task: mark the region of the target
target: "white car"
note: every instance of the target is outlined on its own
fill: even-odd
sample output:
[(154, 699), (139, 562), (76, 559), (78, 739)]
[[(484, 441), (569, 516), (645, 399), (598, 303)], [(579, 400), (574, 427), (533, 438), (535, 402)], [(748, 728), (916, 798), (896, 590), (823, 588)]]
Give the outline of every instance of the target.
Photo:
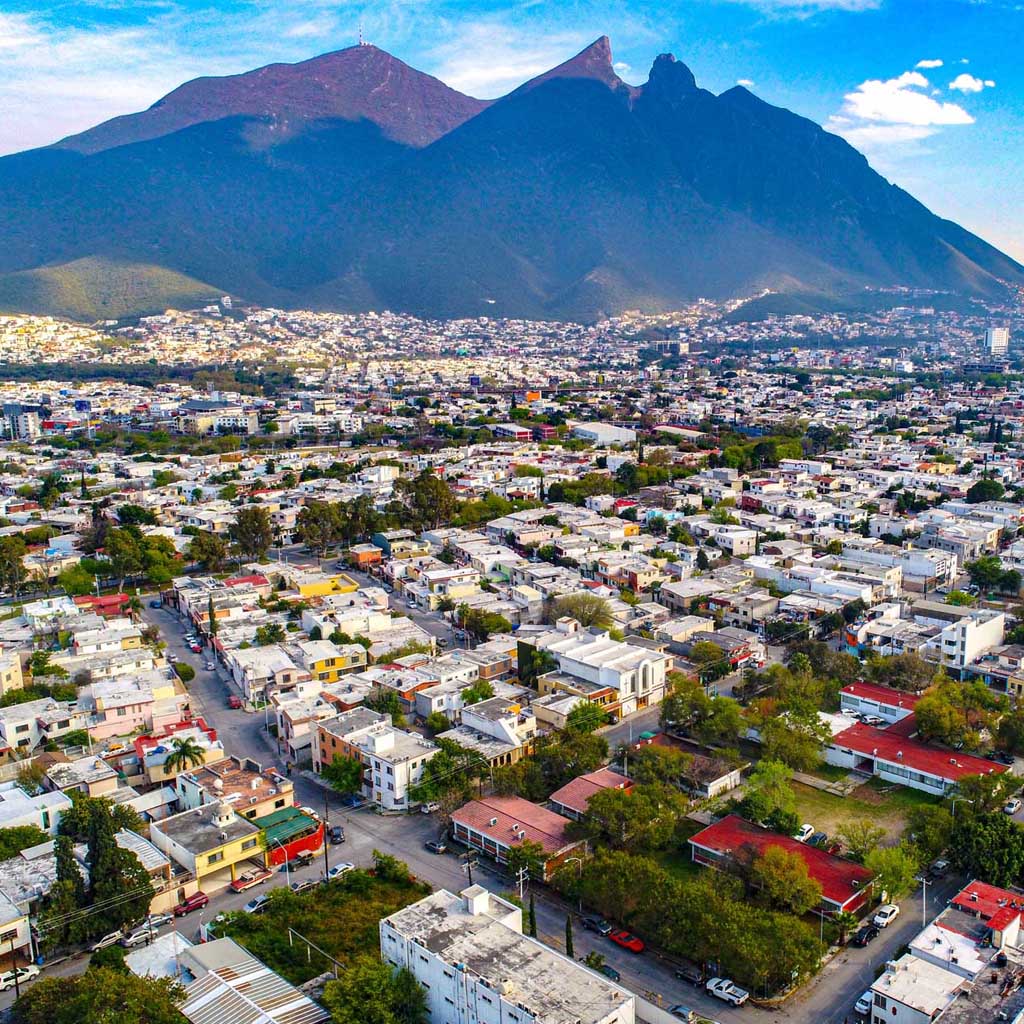
[(808, 823), (803, 823), (792, 838), (804, 844), (815, 832), (814, 826)]
[(269, 901), (269, 897), (263, 893), (254, 897), (243, 906), (243, 911), (248, 914), (253, 914), (262, 911)]
[(120, 944), (126, 948), (130, 948), (150, 942), (157, 936), (157, 928), (145, 923), (120, 939)]
[(113, 945), (119, 942), (124, 936), (124, 931), (115, 931), (105, 935), (93, 944), (90, 948), (90, 952), (95, 952)]
[(706, 990), (714, 996), (735, 1006), (743, 1005), (749, 998), (749, 993), (736, 985), (729, 979), (713, 978), (704, 983)]
[(869, 1016), (873, 1002), (873, 992), (869, 989), (863, 993), (856, 1002), (854, 1008), (855, 1012), (863, 1016)]
[(1011, 815), (1015, 814), (1021, 810), (1022, 802), (1019, 798), (1013, 797), (1007, 801), (1003, 808), (1004, 813)]
[(17, 984), (22, 985), (36, 977), (40, 974), (40, 967), (33, 965), (28, 965), (19, 968), (15, 971), (7, 971), (0, 975), (0, 991), (5, 991), (15, 987), (15, 979), (17, 975)]
[(872, 923), (879, 928), (885, 928), (900, 914), (900, 907), (891, 903), (880, 907), (873, 919)]
[(355, 869), (355, 865), (349, 862), (340, 862), (329, 870), (328, 875), (329, 880), (341, 877), (346, 873)]
[(319, 816), (316, 811), (312, 807), (308, 806), (303, 806), (299, 808), (302, 813), (316, 820), (319, 820)]

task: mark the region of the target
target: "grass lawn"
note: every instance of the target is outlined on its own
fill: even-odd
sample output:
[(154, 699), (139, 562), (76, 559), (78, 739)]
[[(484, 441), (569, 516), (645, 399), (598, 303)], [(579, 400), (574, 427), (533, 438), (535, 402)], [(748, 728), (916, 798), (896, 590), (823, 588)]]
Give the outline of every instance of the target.
[(651, 856), (669, 875), (681, 881), (685, 881), (694, 877), (703, 870), (702, 866), (692, 861), (690, 853), (690, 848), (687, 843), (686, 847), (653, 852)]
[(839, 826), (848, 821), (868, 821), (886, 830), (889, 841), (895, 842), (904, 830), (906, 813), (915, 806), (938, 803), (937, 798), (905, 787), (893, 786), (873, 779), (846, 797), (837, 796), (797, 783), (792, 784), (797, 802), (797, 813), (802, 822), (808, 822), (831, 837), (835, 834)]
[(844, 780), (850, 773), (848, 769), (823, 763), (819, 767), (809, 774), (831, 782), (836, 782)]

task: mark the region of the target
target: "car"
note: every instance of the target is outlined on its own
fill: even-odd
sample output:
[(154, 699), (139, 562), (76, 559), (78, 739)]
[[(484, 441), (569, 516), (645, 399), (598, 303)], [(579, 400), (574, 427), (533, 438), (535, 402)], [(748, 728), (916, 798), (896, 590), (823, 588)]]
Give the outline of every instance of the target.
[(158, 609), (163, 607), (163, 602), (157, 599), (149, 600), (149, 607), (151, 608)]
[(643, 952), (645, 948), (645, 944), (640, 938), (625, 930), (621, 929), (613, 929), (608, 933), (607, 937), (617, 945), (635, 954), (639, 954)]
[(272, 872), (263, 868), (252, 868), (239, 875), (230, 885), (231, 890), (235, 892), (242, 892), (250, 888), (260, 884), (272, 877)]
[(436, 641), (437, 646), (441, 648), (446, 648), (448, 645), (448, 640), (443, 637), (438, 637)]
[(196, 910), (206, 907), (209, 903), (209, 896), (202, 891), (198, 891), (187, 898), (175, 907), (173, 912), (175, 917), (179, 917), (184, 916)]
[(184, 636), (184, 640), (189, 644), (196, 642), (198, 638), (197, 634), (193, 633), (186, 633)]
[(328, 879), (336, 879), (341, 877), (345, 874), (355, 869), (355, 865), (350, 862), (341, 862), (330, 869), (328, 873)]
[(671, 1015), (684, 1022), (684, 1024), (719, 1024), (697, 1011), (681, 1004), (676, 1004), (668, 1008), (667, 1012)]
[(705, 983), (705, 989), (712, 995), (734, 1006), (742, 1005), (749, 999), (749, 992), (737, 986), (730, 979), (712, 978)]
[(900, 907), (894, 904), (886, 904), (879, 908), (871, 922), (878, 928), (886, 928), (900, 914)]
[(124, 935), (124, 931), (118, 930), (105, 935), (94, 943), (90, 948), (90, 952), (95, 952), (113, 945), (119, 942)]
[(879, 727), (885, 724), (885, 720), (876, 715), (866, 715), (862, 718), (864, 723), (870, 726)]
[(616, 982), (621, 982), (621, 977), (619, 971), (607, 964), (602, 964), (598, 969), (601, 974)]
[(874, 994), (871, 989), (867, 990), (859, 997), (854, 1006), (854, 1011), (858, 1014), (865, 1016), (870, 1015), (874, 997)]
[(827, 848), (826, 852), (832, 855), (839, 855), (842, 849), (842, 845), (837, 842), (832, 842)]
[(294, 881), (290, 883), (289, 887), (292, 892), (297, 894), (308, 890), (318, 885), (320, 880), (317, 878), (308, 878)]
[(128, 948), (132, 948), (138, 945), (146, 944), (152, 941), (157, 936), (157, 929), (147, 923), (135, 929), (128, 934), (123, 936), (119, 941), (121, 946)]
[(253, 914), (261, 912), (265, 907), (269, 901), (269, 897), (265, 894), (259, 894), (248, 901), (242, 909), (244, 913)]
[(289, 863), (289, 870), (308, 866), (312, 864), (316, 858), (316, 854), (311, 851), (301, 851), (294, 856)]
[(429, 801), (422, 804), (420, 809), (422, 814), (429, 814), (437, 812), (440, 808), (440, 804), (436, 802), (431, 802)]
[(1009, 799), (1003, 807), (1003, 812), (1006, 814), (1011, 815), (1015, 814), (1021, 810), (1022, 804), (1021, 799), (1014, 797)]
[(696, 966), (692, 965), (686, 965), (676, 969), (674, 973), (676, 978), (698, 987), (703, 986), (705, 979), (703, 970)]
[(198, 654), (202, 652), (202, 648), (200, 644), (194, 643), (190, 645), (191, 652)]
[(814, 827), (810, 824), (804, 822), (792, 837), (799, 842), (804, 843), (815, 833)]
[(365, 801), (361, 795), (357, 794), (349, 794), (342, 797), (341, 800), (342, 805), (346, 807), (355, 808), (361, 806)]
[(603, 919), (591, 917), (582, 918), (582, 924), (585, 929), (596, 933), (602, 936), (606, 936), (613, 930), (613, 926), (608, 922)]
[(864, 948), (879, 935), (879, 928), (870, 924), (868, 924), (861, 927), (854, 935), (851, 940), (852, 945), (857, 947)]
[(819, 831), (813, 834), (808, 841), (808, 845), (816, 847), (823, 847), (827, 844), (828, 838), (827, 834)]
[(205, 663), (204, 667), (206, 671), (215, 671), (216, 667), (215, 662), (207, 660)]
[(234, 709), (239, 709), (244, 705), (241, 699), (238, 695), (233, 694), (229, 695), (227, 703), (229, 708)]
[(31, 964), (16, 969), (16, 971), (7, 971), (0, 975), (0, 991), (5, 991), (15, 987), (16, 983), (22, 985), (36, 977), (40, 974), (40, 968), (35, 965)]
[(345, 832), (343, 826), (335, 824), (331, 826), (329, 831), (330, 843), (333, 845), (339, 845), (345, 843)]
[(436, 854), (443, 854), (447, 852), (447, 846), (443, 841), (437, 840), (429, 840), (424, 843), (425, 848), (430, 852)]
[(315, 820), (319, 820), (319, 816), (316, 810), (309, 806), (303, 806), (299, 808), (302, 813), (314, 819)]
[(150, 914), (147, 919), (149, 926), (153, 928), (159, 928), (173, 920), (173, 916), (171, 913), (161, 912), (162, 913)]
[(948, 861), (943, 859), (937, 859), (929, 866), (928, 871), (929, 876), (934, 879), (944, 877), (950, 866)]

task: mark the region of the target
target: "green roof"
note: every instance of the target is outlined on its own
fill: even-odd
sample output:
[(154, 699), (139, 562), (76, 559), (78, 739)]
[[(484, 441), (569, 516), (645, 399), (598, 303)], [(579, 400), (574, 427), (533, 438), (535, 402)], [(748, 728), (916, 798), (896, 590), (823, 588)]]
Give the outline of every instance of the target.
[(286, 807), (261, 817), (251, 819), (253, 824), (263, 830), (268, 843), (275, 842), (286, 843), (300, 833), (308, 829), (310, 825), (316, 823), (312, 818), (295, 807)]

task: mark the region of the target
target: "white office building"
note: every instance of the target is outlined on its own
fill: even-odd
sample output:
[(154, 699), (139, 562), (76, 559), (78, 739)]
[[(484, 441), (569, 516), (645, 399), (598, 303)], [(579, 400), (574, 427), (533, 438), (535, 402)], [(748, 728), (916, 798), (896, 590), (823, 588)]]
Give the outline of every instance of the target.
[(1010, 332), (1008, 328), (1004, 327), (986, 329), (985, 340), (986, 348), (990, 355), (1002, 355), (1008, 352)]

